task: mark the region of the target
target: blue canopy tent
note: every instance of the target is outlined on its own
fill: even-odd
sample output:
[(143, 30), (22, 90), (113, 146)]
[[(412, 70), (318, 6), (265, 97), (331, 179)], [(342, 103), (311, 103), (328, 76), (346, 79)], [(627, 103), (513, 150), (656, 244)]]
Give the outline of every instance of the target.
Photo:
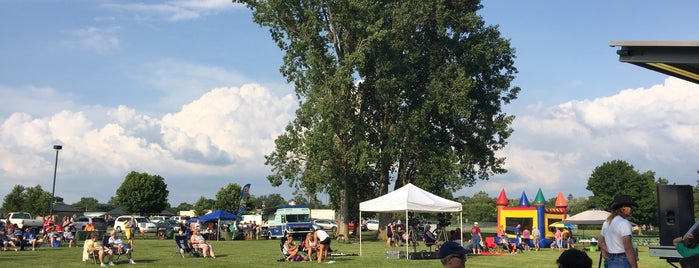
[(221, 220), (237, 220), (237, 216), (235, 214), (228, 212), (224, 210), (217, 210), (207, 214), (199, 217), (198, 219), (201, 223), (216, 222), (217, 222), (217, 230), (216, 232), (217, 236), (217, 240), (219, 240), (220, 236), (220, 224)]

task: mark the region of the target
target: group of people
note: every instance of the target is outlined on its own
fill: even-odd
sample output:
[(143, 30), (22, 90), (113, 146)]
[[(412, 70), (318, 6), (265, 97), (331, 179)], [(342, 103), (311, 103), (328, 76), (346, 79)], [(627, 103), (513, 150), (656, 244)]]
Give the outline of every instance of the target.
[(11, 249), (17, 251), (22, 250), (30, 246), (33, 251), (38, 249), (42, 245), (46, 243), (49, 247), (57, 247), (62, 243), (67, 243), (68, 247), (72, 247), (74, 242), (76, 229), (73, 223), (71, 217), (64, 217), (60, 224), (55, 224), (53, 218), (55, 217), (47, 217), (44, 221), (43, 226), (38, 228), (26, 227), (23, 229), (19, 228), (17, 224), (9, 224), (0, 230), (0, 242), (4, 251)]
[(104, 261), (105, 255), (108, 257), (110, 266), (115, 265), (113, 261), (114, 255), (126, 255), (127, 259), (130, 264), (136, 264), (132, 257), (131, 253), (133, 249), (133, 238), (130, 234), (125, 242), (118, 236), (116, 231), (112, 231), (106, 244), (103, 244), (103, 241), (99, 239), (99, 235), (97, 232), (93, 232), (88, 240), (85, 241), (84, 246), (83, 262), (88, 259), (89, 254), (93, 254), (97, 256), (101, 266), (107, 266)]
[(283, 254), (286, 256), (285, 261), (300, 261), (304, 262), (313, 258), (315, 252), (317, 261), (320, 264), (323, 260), (327, 260), (330, 247), (331, 237), (327, 232), (321, 229), (317, 229), (312, 233), (308, 233), (300, 245), (295, 242), (292, 235), (287, 236), (282, 248)]

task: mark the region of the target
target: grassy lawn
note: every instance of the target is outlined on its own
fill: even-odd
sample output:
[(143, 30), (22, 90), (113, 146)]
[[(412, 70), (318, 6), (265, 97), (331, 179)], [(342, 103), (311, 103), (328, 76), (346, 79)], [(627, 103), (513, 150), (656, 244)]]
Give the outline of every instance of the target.
[[(276, 261), (282, 256), (279, 249), (279, 240), (237, 241), (212, 241), (217, 259), (192, 258), (188, 257), (184, 259), (178, 255), (174, 255), (176, 248), (174, 240), (158, 240), (151, 238), (138, 238), (135, 242), (134, 260), (138, 263), (134, 266), (161, 267), (265, 267), (276, 266), (287, 267), (305, 267), (318, 265), (340, 267), (441, 267), (438, 260), (403, 260), (387, 259), (385, 241), (370, 239), (362, 244), (363, 256), (350, 256), (334, 257), (334, 263), (281, 263)], [(0, 267), (95, 267), (91, 261), (82, 262), (82, 242), (79, 247), (42, 248), (38, 251), (15, 251), (0, 252)], [(527, 252), (515, 255), (483, 256), (469, 256), (466, 267), (557, 267), (555, 261), (560, 253), (556, 250), (547, 249), (539, 252)], [(669, 267), (667, 263), (657, 258), (648, 256), (648, 247), (640, 247), (640, 266), (645, 267)], [(359, 244), (355, 242), (347, 243), (333, 241), (332, 248), (337, 252), (348, 254), (359, 254)], [(594, 262), (593, 267), (597, 267), (599, 253), (589, 253)], [(121, 266), (129, 266), (124, 255), (116, 265)], [(365, 232), (365, 238), (372, 236), (371, 232)], [(425, 247), (418, 250), (429, 250)]]

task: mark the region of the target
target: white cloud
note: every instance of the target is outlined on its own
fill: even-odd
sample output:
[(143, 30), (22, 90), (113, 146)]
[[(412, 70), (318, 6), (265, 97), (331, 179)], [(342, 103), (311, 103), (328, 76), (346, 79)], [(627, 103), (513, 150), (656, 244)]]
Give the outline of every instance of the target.
[[(262, 157), (272, 151), (274, 139), (294, 116), (297, 100), (290, 94), (280, 96), (257, 84), (248, 84), (238, 87), (212, 87), (185, 102), (178, 111), (156, 117), (128, 107), (77, 106), (60, 98), (42, 97), (44, 93), (56, 97), (51, 88), (34, 88), (29, 91), (1, 88), (12, 99), (39, 107), (65, 104), (67, 108), (40, 110), (36, 115), (29, 111), (5, 113), (0, 124), (0, 196), (17, 184), (32, 186), (38, 184), (50, 190), (55, 153), (50, 147), (58, 141), (65, 146), (60, 152), (57, 194), (74, 203), (82, 196), (91, 195), (105, 202), (114, 192), (128, 172), (133, 170), (162, 175), (170, 186), (172, 202), (191, 201), (202, 195), (212, 196), (218, 188), (228, 183), (254, 183), (262, 195), (274, 190), (264, 178), (270, 172)], [(559, 191), (577, 196), (587, 196), (586, 183), (591, 171), (606, 161), (621, 159), (633, 164), (639, 171), (654, 170), (658, 176), (680, 184), (695, 184), (698, 154), (692, 149), (698, 144), (699, 119), (692, 115), (699, 113), (699, 86), (670, 77), (663, 85), (644, 88), (622, 90), (614, 95), (590, 100), (574, 100), (548, 108), (534, 107), (518, 114), (513, 124), (515, 131), (506, 148), (499, 154), (507, 158), (506, 166), (510, 172), (455, 194), (466, 194), (481, 190), (496, 196), (503, 187), (511, 198), (518, 198), (524, 191), (531, 199), (541, 187), (546, 198), (554, 198)], [(194, 80), (205, 79), (207, 69), (224, 84), (226, 71), (202, 68)], [(186, 85), (176, 89), (174, 94), (185, 94)], [(170, 84), (163, 78), (157, 78), (163, 88)]]
[[(80, 197), (93, 196), (104, 202), (113, 194), (127, 173), (133, 170), (161, 175), (168, 181), (172, 198), (178, 201), (184, 196), (189, 196), (192, 180), (198, 183), (208, 183), (202, 177), (216, 180), (238, 174), (258, 174), (261, 178), (266, 175), (263, 156), (273, 150), (273, 140), (283, 129), (292, 117), (295, 103), (291, 95), (280, 97), (270, 94), (266, 89), (256, 85), (246, 85), (240, 88), (216, 88), (183, 107), (182, 111), (166, 115), (161, 119), (149, 117), (125, 106), (108, 109), (97, 107), (85, 107), (79, 112), (64, 110), (49, 116), (37, 117), (24, 113), (12, 113), (0, 123), (0, 177), (0, 196), (8, 192), (16, 184), (31, 186), (41, 184), (45, 190), (50, 189), (55, 157), (52, 145), (57, 143), (65, 145), (59, 153), (57, 195), (64, 197), (69, 202), (76, 202)], [(227, 183), (215, 182), (208, 188), (211, 193), (198, 192), (197, 195), (210, 195)]]
[(668, 78), (663, 85), (656, 85), (649, 88), (625, 89), (615, 95), (589, 100), (573, 100), (550, 108), (533, 107), (518, 115), (513, 124), (514, 132), (507, 147), (500, 155), (507, 158), (506, 166), (510, 172), (461, 192), (468, 194), (480, 190), (487, 190), (491, 196), (497, 195), (503, 187), (510, 194), (526, 192), (531, 199), (539, 187), (547, 193), (546, 198), (555, 197), (556, 192), (572, 193), (576, 196), (587, 196), (591, 194), (585, 189), (590, 174), (594, 168), (605, 162), (617, 159), (626, 161), (642, 172), (651, 170), (656, 172), (656, 177), (662, 177), (679, 184), (695, 184), (699, 152), (692, 150), (699, 142), (699, 118), (695, 116), (699, 111), (699, 85), (674, 78)]

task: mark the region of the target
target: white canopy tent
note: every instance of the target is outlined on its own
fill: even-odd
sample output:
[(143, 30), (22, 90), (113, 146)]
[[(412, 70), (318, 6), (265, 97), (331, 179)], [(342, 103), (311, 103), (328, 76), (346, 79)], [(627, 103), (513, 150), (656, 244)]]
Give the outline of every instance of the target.
[(603, 224), (604, 222), (611, 213), (603, 210), (594, 209), (590, 209), (574, 215), (567, 218), (563, 221), (564, 223), (577, 224), (585, 224), (592, 225)]
[[(459, 212), (459, 226), (462, 226), (462, 204), (454, 201), (443, 198), (428, 192), (410, 183), (394, 191), (379, 197), (366, 201), (360, 203), (360, 219), (363, 211), (374, 212), (381, 212), (398, 213), (405, 212), (405, 218), (408, 222), (408, 212)], [(360, 257), (362, 254), (362, 237), (360, 231)], [(408, 258), (408, 243), (406, 243), (406, 258)]]

